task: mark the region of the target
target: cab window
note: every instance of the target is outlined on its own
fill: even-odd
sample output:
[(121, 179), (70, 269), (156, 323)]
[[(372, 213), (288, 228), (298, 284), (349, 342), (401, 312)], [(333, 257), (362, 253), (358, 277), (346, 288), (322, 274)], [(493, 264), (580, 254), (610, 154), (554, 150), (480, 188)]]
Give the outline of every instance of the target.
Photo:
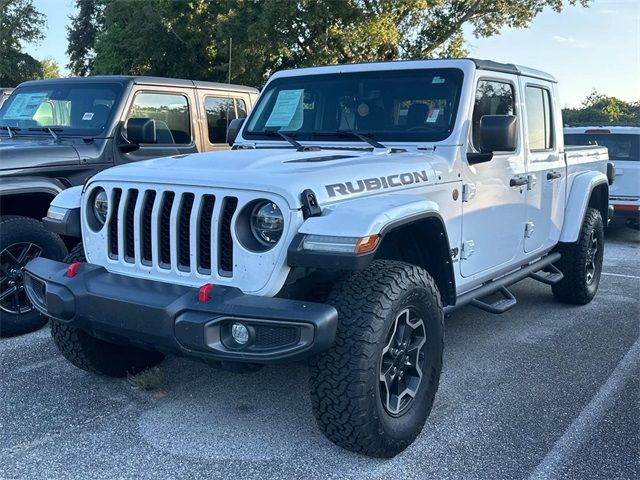
[(191, 144), (190, 118), (188, 100), (184, 95), (160, 93), (142, 92), (136, 95), (134, 101), (127, 118), (149, 118), (155, 120), (156, 128), (156, 144)]
[(549, 150), (553, 148), (553, 140), (552, 118), (550, 92), (546, 89), (538, 87), (527, 86), (525, 92), (525, 97), (527, 124), (527, 131), (530, 151), (543, 150)]
[(509, 83), (492, 80), (481, 80), (478, 84), (476, 92), (475, 101), (472, 119), (472, 145), (476, 150), (480, 150), (480, 131), (479, 127), (481, 118), (486, 115), (515, 115), (515, 98), (514, 87)]

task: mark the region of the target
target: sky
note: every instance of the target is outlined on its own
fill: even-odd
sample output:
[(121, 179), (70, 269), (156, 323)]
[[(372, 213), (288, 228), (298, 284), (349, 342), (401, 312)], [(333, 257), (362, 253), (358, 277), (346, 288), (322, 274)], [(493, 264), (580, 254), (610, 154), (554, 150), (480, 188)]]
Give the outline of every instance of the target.
[[(495, 37), (475, 39), (469, 28), (465, 30), (468, 49), (472, 57), (519, 64), (545, 71), (558, 78), (562, 106), (577, 107), (588, 94), (594, 89), (603, 94), (620, 98), (626, 101), (640, 101), (640, 0), (594, 0), (589, 8), (569, 6), (560, 14), (547, 10), (536, 17), (528, 29), (504, 29)], [(69, 16), (75, 13), (73, 0), (34, 0), (35, 7), (47, 17), (46, 38), (37, 44), (27, 45), (26, 52), (39, 59), (50, 57), (57, 61), (63, 74), (69, 74), (64, 67), (68, 60), (65, 52), (67, 47), (66, 28)]]

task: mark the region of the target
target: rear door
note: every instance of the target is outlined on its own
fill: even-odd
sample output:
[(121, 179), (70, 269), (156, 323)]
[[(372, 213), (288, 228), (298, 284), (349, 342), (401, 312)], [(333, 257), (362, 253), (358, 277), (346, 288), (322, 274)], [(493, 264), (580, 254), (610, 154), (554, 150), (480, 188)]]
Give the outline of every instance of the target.
[(198, 89), (198, 100), (204, 113), (203, 122), (203, 147), (205, 151), (218, 150), (225, 150), (229, 148), (226, 139), (227, 132), (230, 121), (237, 118), (246, 118), (251, 105), (249, 95), (238, 92), (230, 92)]
[(526, 195), (527, 208), (524, 235), (524, 251), (528, 253), (555, 245), (559, 238), (564, 216), (564, 199), (566, 184), (566, 169), (564, 155), (558, 146), (563, 144), (558, 137), (561, 133), (560, 112), (555, 111), (553, 83), (521, 77), (521, 87), (524, 97), (527, 165), (528, 184)]

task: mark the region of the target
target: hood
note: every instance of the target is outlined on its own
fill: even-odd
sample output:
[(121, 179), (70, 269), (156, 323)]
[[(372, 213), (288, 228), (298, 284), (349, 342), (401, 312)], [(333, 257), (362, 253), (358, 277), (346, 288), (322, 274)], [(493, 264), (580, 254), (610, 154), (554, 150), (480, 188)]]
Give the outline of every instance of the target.
[(300, 208), (300, 194), (307, 189), (313, 190), (320, 205), (359, 196), (370, 195), (398, 188), (436, 183), (436, 176), (429, 160), (435, 152), (386, 151), (382, 153), (360, 150), (337, 149), (301, 152), (290, 149), (253, 149), (176, 156), (128, 164), (105, 170), (94, 177), (93, 181), (107, 180), (112, 181), (208, 186), (241, 190), (264, 191), (278, 194), (287, 200), (292, 208)]
[(80, 160), (79, 156), (75, 148), (71, 145), (67, 143), (57, 143), (51, 138), (22, 138), (18, 137), (12, 139), (4, 137), (0, 139), (0, 171), (11, 170), (19, 170), (40, 167), (45, 167), (74, 164), (78, 164)]

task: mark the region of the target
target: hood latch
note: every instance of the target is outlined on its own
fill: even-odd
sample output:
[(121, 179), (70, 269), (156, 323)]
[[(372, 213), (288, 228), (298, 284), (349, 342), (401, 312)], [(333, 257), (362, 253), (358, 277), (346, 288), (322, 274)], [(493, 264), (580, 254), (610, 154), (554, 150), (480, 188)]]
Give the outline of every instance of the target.
[(302, 192), (301, 197), (302, 211), (304, 220), (311, 217), (321, 216), (322, 211), (318, 203), (314, 192), (310, 189), (306, 189)]

